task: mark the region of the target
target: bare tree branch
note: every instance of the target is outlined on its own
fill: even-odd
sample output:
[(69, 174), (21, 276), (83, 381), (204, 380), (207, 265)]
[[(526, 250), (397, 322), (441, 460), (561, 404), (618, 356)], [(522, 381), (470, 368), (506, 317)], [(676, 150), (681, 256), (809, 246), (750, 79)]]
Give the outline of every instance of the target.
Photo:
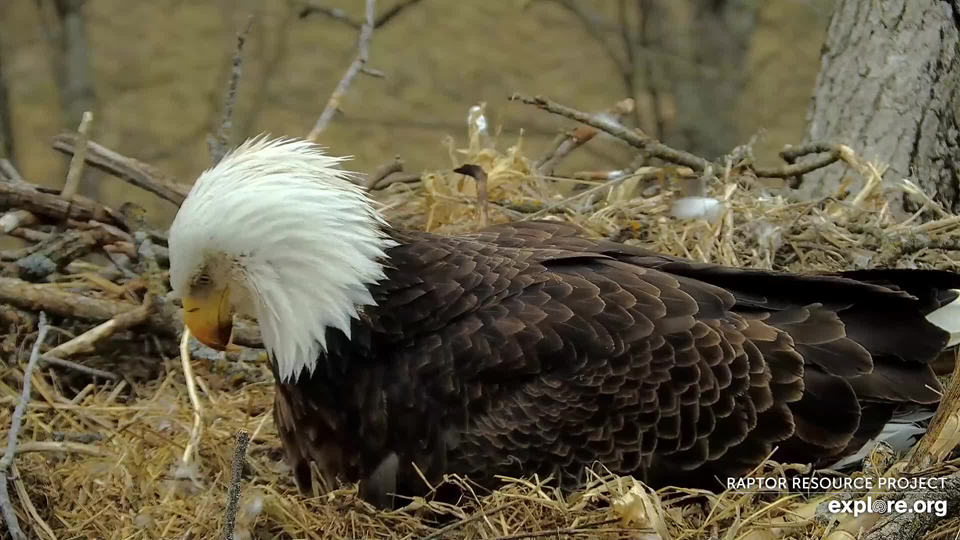
[(681, 150), (674, 149), (646, 135), (639, 130), (632, 130), (598, 115), (591, 115), (551, 101), (538, 96), (533, 98), (515, 94), (509, 99), (532, 105), (551, 113), (570, 118), (610, 134), (641, 150), (651, 156), (673, 163), (686, 166), (698, 172), (704, 171), (712, 163), (705, 159)]
[(366, 0), (366, 21), (361, 30), (358, 45), (358, 55), (346, 72), (329, 99), (325, 108), (306, 138), (311, 141), (315, 141), (327, 127), (339, 108), (340, 102), (353, 80), (367, 62), (369, 57), (369, 47), (374, 27), (374, 17), (376, 0)]
[[(325, 6), (316, 1), (310, 1), (299, 13), (299, 18), (305, 18), (313, 14), (320, 14), (358, 30), (362, 29), (363, 23), (354, 20), (342, 9)], [(401, 0), (388, 10), (376, 18), (373, 24), (373, 29), (378, 29), (387, 24), (407, 8), (419, 3), (423, 0)]]
[(216, 135), (208, 139), (212, 161), (215, 166), (225, 156), (231, 145), (230, 141), (233, 127), (233, 115), (237, 97), (239, 82), (243, 72), (243, 48), (253, 21), (253, 15), (250, 15), (246, 23), (237, 35), (235, 47), (233, 52), (231, 73), (225, 94), (223, 106), (223, 114)]
[[(577, 149), (593, 139), (598, 132), (596, 128), (581, 126), (566, 134), (561, 134), (556, 138), (548, 151), (538, 160), (533, 164), (533, 168), (545, 176), (552, 175), (559, 162)], [(631, 97), (619, 102), (602, 113), (611, 117), (617, 122), (622, 121), (623, 117), (635, 111), (635, 102)]]

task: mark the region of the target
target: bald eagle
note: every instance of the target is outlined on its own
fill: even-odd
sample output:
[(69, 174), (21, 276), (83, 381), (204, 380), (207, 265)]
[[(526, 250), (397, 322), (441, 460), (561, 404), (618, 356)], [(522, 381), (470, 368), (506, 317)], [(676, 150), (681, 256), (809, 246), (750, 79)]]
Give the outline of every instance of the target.
[(450, 472), (491, 487), (499, 476), (551, 475), (563, 490), (582, 486), (585, 468), (599, 464), (613, 472), (637, 477), (651, 485), (700, 485), (751, 471), (775, 449), (774, 460), (824, 465), (852, 453), (877, 434), (900, 406), (937, 403), (942, 389), (929, 364), (946, 348), (960, 342), (960, 275), (944, 271), (878, 269), (814, 275), (800, 275), (699, 263), (609, 241), (588, 238), (575, 226), (554, 221), (501, 224), (468, 234), (445, 236), (391, 227), (341, 167), (342, 160), (303, 140), (255, 138), (246, 142), (197, 179), (173, 222), (169, 235), (171, 288), (182, 300), (184, 323), (205, 345), (222, 350), (231, 336), (233, 316), (238, 313), (257, 319), (276, 380), (274, 419), (297, 484), (310, 491), (312, 461), (326, 481), (359, 482), (361, 495), (379, 507), (394, 504), (393, 495), (422, 495), (427, 488), (417, 469), (434, 485)]

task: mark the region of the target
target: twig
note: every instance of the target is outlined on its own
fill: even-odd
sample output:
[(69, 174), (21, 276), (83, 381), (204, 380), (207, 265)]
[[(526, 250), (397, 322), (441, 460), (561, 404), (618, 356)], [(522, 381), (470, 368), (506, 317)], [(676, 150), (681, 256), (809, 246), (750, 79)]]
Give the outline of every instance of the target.
[[(827, 166), (843, 158), (844, 147), (838, 144), (824, 143), (811, 143), (794, 147), (789, 145), (780, 152), (781, 157), (788, 164), (777, 167), (763, 167), (754, 169), (755, 174), (759, 177), (774, 178), (791, 178), (790, 187), (794, 189), (799, 188), (802, 182), (802, 175)], [(824, 154), (806, 163), (796, 163), (799, 158), (811, 154)]]
[(471, 164), (465, 164), (453, 170), (453, 172), (473, 177), (478, 185), (476, 186), (478, 202), (480, 206), (481, 228), (486, 227), (489, 221), (489, 211), (487, 181), (488, 177), (486, 172), (479, 165)]
[(357, 57), (347, 70), (343, 77), (330, 97), (325, 108), (306, 139), (314, 143), (328, 125), (339, 108), (340, 102), (355, 77), (368, 61), (369, 55), (369, 47), (374, 27), (374, 16), (376, 0), (366, 0), (366, 21), (361, 29), (358, 44), (359, 51)]
[(62, 357), (94, 352), (97, 344), (118, 332), (135, 327), (146, 322), (149, 318), (153, 311), (154, 295), (147, 294), (142, 305), (131, 310), (120, 314), (72, 339), (50, 350), (45, 353), (46, 359), (54, 363)]
[[(597, 533), (599, 527), (620, 522), (621, 518), (613, 518), (599, 522), (587, 524), (576, 528), (568, 528), (547, 530), (532, 532), (524, 532), (513, 534), (492, 537), (490, 540), (519, 540), (531, 538), (541, 538), (547, 536), (572, 536), (590, 533)], [(621, 529), (607, 530), (607, 532), (619, 531), (626, 532), (651, 532), (653, 529), (631, 529), (623, 528)]]
[(101, 441), (103, 440), (103, 435), (99, 433), (82, 433), (58, 431), (54, 431), (52, 435), (54, 442), (72, 442), (84, 444)]
[(240, 429), (236, 435), (236, 445), (231, 468), (231, 478), (228, 493), (228, 502), (226, 511), (226, 515), (224, 537), (225, 540), (233, 540), (237, 513), (240, 498), (241, 490), (242, 473), (245, 460), (246, 451), (250, 440), (250, 436), (246, 429)]
[(389, 175), (403, 171), (404, 163), (398, 154), (391, 162), (381, 165), (364, 181), (364, 187), (368, 190), (375, 189), (380, 182)]
[[(587, 126), (581, 126), (568, 133), (557, 137), (550, 149), (541, 159), (534, 163), (533, 167), (542, 175), (547, 176), (552, 175), (559, 162), (574, 151), (594, 138), (599, 131), (595, 128)], [(609, 109), (599, 114), (611, 117), (618, 123), (635, 108), (635, 102), (631, 97), (619, 102)]]
[(223, 113), (216, 136), (208, 140), (213, 164), (216, 165), (228, 152), (233, 124), (233, 113), (236, 102), (239, 82), (243, 72), (243, 48), (253, 22), (253, 15), (250, 15), (244, 27), (238, 32), (232, 58), (232, 67), (223, 105)]
[(192, 370), (189, 346), (190, 332), (188, 327), (185, 327), (183, 333), (180, 345), (180, 350), (181, 364), (183, 369), (189, 397), (194, 413), (194, 418), (189, 441), (184, 450), (182, 460), (184, 463), (188, 463), (192, 460), (196, 447), (199, 443), (202, 429), (202, 415), (203, 409), (196, 388), (196, 381)]
[(369, 190), (380, 189), (384, 189), (391, 185), (399, 183), (414, 183), (422, 181), (422, 173), (405, 173), (402, 172), (398, 173), (393, 173), (388, 175)]
[(41, 362), (67, 369), (95, 377), (98, 377), (109, 380), (118, 381), (122, 378), (120, 376), (111, 372), (90, 367), (46, 354), (41, 355)]
[(601, 116), (585, 113), (540, 97), (529, 97), (514, 93), (509, 99), (513, 101), (518, 101), (535, 106), (550, 113), (570, 118), (610, 134), (641, 150), (651, 156), (673, 163), (686, 166), (698, 172), (702, 172), (711, 164), (708, 160), (681, 150), (674, 149), (644, 134), (639, 130), (633, 130)]
[[(95, 142), (91, 141), (87, 144), (88, 150), (85, 159), (88, 164), (133, 185), (152, 193), (179, 206), (190, 190), (190, 186), (182, 184), (161, 172), (152, 166), (135, 159), (120, 154)], [(78, 147), (77, 135), (70, 133), (62, 133), (54, 138), (53, 149), (66, 154), (74, 154)]]
[(11, 183), (27, 183), (19, 173), (12, 163), (7, 158), (0, 158), (0, 172), (9, 179)]
[(56, 452), (89, 455), (99, 457), (103, 457), (108, 454), (102, 449), (96, 446), (79, 442), (65, 441), (31, 441), (17, 444), (15, 451), (15, 455), (20, 455), (28, 453)]
[(11, 463), (10, 469), (13, 475), (13, 483), (21, 504), (23, 508), (34, 522), (36, 530), (42, 531), (49, 540), (57, 540), (56, 535), (37, 510), (35, 506), (30, 499), (29, 493), (27, 492), (26, 487), (15, 463)]
[[(533, 105), (548, 112), (573, 119), (606, 132), (630, 144), (651, 156), (673, 163), (686, 166), (702, 174), (712, 164), (708, 160), (681, 150), (674, 149), (644, 134), (639, 130), (631, 130), (617, 123), (611, 122), (599, 116), (590, 114), (559, 104), (538, 96), (533, 98), (515, 94), (510, 99)], [(790, 163), (782, 167), (754, 168), (753, 172), (759, 177), (774, 178), (783, 178), (796, 177), (827, 166), (844, 158), (845, 153), (850, 151), (842, 145), (829, 145), (822, 142), (795, 148), (786, 148), (780, 155), (789, 162), (802, 155), (824, 152), (828, 153), (808, 163)]]
[(655, 178), (660, 174), (661, 169), (653, 167), (645, 167), (631, 173), (621, 175), (604, 183), (579, 192), (573, 195), (539, 210), (525, 217), (521, 220), (537, 219), (542, 216), (549, 214), (558, 208), (564, 207), (570, 203), (605, 189), (609, 189), (618, 185), (629, 179), (640, 176), (642, 179)]
[(493, 517), (514, 504), (512, 503), (505, 503), (490, 509), (480, 509), (474, 515), (456, 522), (447, 525), (442, 528), (435, 531), (421, 540), (436, 540), (442, 537), (448, 533), (465, 526), (470, 523), (486, 518)]
[(401, 0), (391, 8), (378, 17), (377, 18), (373, 25), (374, 29), (378, 29), (385, 25), (407, 8), (420, 2), (422, 0)]
[(85, 111), (82, 116), (81, 122), (78, 129), (78, 135), (76, 151), (71, 161), (63, 190), (61, 192), (61, 196), (66, 200), (71, 200), (78, 191), (85, 167), (86, 161), (87, 146), (89, 141), (89, 132), (93, 117), (92, 111)]
[[(297, 16), (301, 19), (315, 13), (321, 14), (358, 30), (362, 28), (362, 23), (356, 21), (349, 17), (344, 10), (320, 5), (316, 2), (311, 2), (301, 10)], [(402, 0), (378, 17), (376, 19), (373, 25), (373, 29), (378, 29), (385, 25), (407, 8), (418, 3), (423, 0)]]
[(362, 24), (355, 21), (349, 17), (343, 9), (330, 7), (321, 5), (315, 2), (311, 2), (299, 12), (298, 17), (302, 19), (314, 14), (321, 14), (336, 21), (344, 23), (358, 30), (361, 28)]
[(22, 422), (30, 397), (31, 382), (32, 372), (39, 359), (39, 350), (46, 337), (49, 328), (47, 321), (46, 313), (40, 312), (38, 334), (29, 360), (25, 369), (21, 397), (14, 411), (7, 437), (6, 451), (0, 461), (0, 507), (8, 528), (14, 540), (26, 540), (26, 536), (21, 529), (15, 512), (10, 501), (7, 486), (7, 470), (11, 466), (16, 451), (17, 439)]

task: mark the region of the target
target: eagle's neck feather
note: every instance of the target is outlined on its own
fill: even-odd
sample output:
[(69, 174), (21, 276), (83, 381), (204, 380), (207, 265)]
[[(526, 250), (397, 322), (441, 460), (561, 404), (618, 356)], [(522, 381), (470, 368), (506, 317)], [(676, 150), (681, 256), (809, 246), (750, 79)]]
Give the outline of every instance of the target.
[(337, 328), (349, 338), (352, 320), (358, 316), (358, 308), (376, 304), (368, 288), (384, 278), (385, 253), (395, 242), (386, 234), (386, 223), (373, 207), (366, 193), (349, 181), (349, 174), (336, 167), (342, 159), (329, 157), (307, 141), (261, 139), (246, 142), (197, 180), (171, 227), (171, 284), (183, 291), (198, 268), (207, 267), (211, 259), (227, 261), (215, 275), (230, 285), (231, 301), (237, 312), (257, 319), (266, 348), (276, 363), (281, 382), (294, 382), (305, 371), (312, 375), (320, 355), (326, 350), (326, 329)]

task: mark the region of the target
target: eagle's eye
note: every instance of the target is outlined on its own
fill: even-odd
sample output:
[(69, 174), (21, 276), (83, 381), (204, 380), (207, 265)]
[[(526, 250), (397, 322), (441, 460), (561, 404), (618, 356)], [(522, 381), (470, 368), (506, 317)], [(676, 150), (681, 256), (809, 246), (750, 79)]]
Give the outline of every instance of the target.
[(209, 285), (213, 282), (211, 278), (208, 274), (204, 273), (197, 276), (194, 281), (195, 285), (205, 286)]

